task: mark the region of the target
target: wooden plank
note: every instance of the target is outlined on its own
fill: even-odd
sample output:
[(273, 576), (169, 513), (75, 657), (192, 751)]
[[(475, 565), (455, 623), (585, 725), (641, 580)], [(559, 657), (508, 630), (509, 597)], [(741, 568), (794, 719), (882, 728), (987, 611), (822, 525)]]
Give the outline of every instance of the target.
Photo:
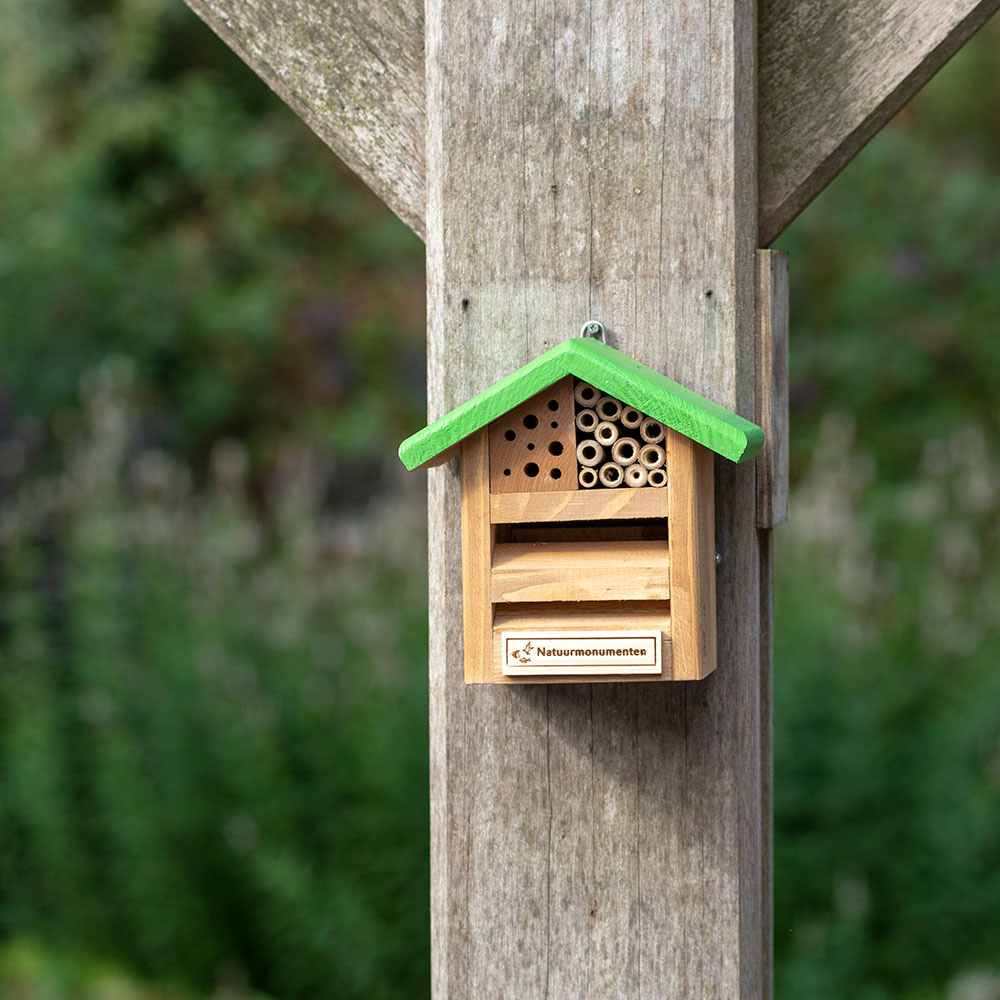
[(624, 487), (615, 489), (600, 488), (543, 493), (519, 493), (497, 494), (490, 497), (490, 518), (495, 523), (653, 518), (667, 517), (667, 498), (665, 489), (649, 487), (632, 488)]
[(788, 517), (789, 469), (788, 335), (789, 330), (788, 295), (788, 258), (784, 252), (761, 250), (757, 254), (758, 275), (757, 422), (764, 431), (765, 443), (757, 459), (757, 513), (758, 527), (764, 529), (787, 523)]
[(189, 5), (409, 227), (422, 236), (424, 232), (424, 189), (425, 92), (423, 50), (423, 4), (416, 0), (267, 0), (185, 0)]
[(825, 0), (821, 3), (804, 3), (799, 0), (760, 0), (760, 160), (760, 244), (768, 245), (972, 35), (1000, 6), (1000, 0)]
[(668, 600), (670, 595), (668, 546), (666, 542), (644, 541), (564, 542), (500, 543), (493, 552), (492, 595), (493, 602), (606, 601), (623, 601)]
[(700, 680), (713, 671), (717, 663), (715, 581), (716, 559), (714, 513), (714, 454), (674, 431), (667, 430), (668, 466), (672, 469), (668, 486), (671, 565), (671, 586), (674, 626), (672, 638), (674, 651), (674, 677), (679, 680)]
[[(727, 0), (691, 7), (664, 0), (510, 6), (487, 0), (427, 0), (429, 417), (447, 412), (597, 317), (624, 352), (748, 418), (754, 413), (756, 191), (754, 3)], [(431, 615), (432, 987), (437, 1000), (507, 997), (760, 997), (762, 984), (759, 585), (753, 467), (722, 462), (718, 495), (720, 667), (707, 681), (683, 684), (601, 684), (575, 685), (464, 685), (454, 638), (458, 484), (449, 468), (430, 472)]]
[[(610, 609), (606, 603), (579, 602), (571, 604), (511, 604), (497, 606), (494, 621), (494, 673), (490, 682), (500, 684), (576, 684), (581, 683), (622, 684), (619, 678), (583, 677), (568, 676), (555, 678), (507, 677), (502, 675), (500, 638), (503, 631), (532, 631), (543, 625), (547, 628), (578, 632), (614, 629), (643, 630), (658, 629), (662, 634), (662, 655), (663, 671), (662, 675), (636, 676), (629, 683), (672, 680), (672, 648), (670, 634), (670, 611), (668, 602), (651, 602), (629, 603)], [(579, 897), (572, 904), (579, 907)]]
[(494, 538), (488, 514), (489, 506), (488, 480), (489, 472), (486, 433), (481, 431), (463, 441), (460, 458), (462, 490), (461, 516), (462, 530), (462, 600), (464, 631), (465, 675), (470, 683), (491, 675), (492, 639), (492, 607), (490, 597), (490, 578)]

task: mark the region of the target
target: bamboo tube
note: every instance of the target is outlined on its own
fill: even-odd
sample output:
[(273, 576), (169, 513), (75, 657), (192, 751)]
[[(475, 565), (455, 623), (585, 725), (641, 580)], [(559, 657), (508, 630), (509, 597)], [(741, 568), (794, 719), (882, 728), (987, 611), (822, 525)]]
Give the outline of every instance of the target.
[(619, 436), (619, 429), (615, 424), (609, 421), (601, 421), (594, 431), (595, 438), (603, 445), (608, 447), (614, 444), (617, 440)]
[(617, 440), (612, 447), (611, 451), (613, 460), (618, 464), (624, 467), (629, 466), (638, 461), (639, 453), (639, 448), (637, 443), (633, 438), (625, 437)]
[(576, 415), (576, 427), (580, 430), (586, 433), (592, 433), (599, 423), (599, 419), (595, 411), (590, 408), (584, 408)]
[(632, 464), (625, 469), (625, 480), (628, 486), (634, 488), (646, 486), (648, 474), (647, 470), (638, 464)]
[(589, 489), (595, 487), (598, 482), (598, 475), (594, 468), (585, 467), (579, 470), (578, 476), (580, 485), (585, 489)]
[(615, 488), (621, 485), (623, 478), (623, 471), (622, 467), (613, 462), (607, 462), (599, 469), (599, 478), (601, 483), (608, 488)]
[(623, 426), (629, 429), (635, 429), (639, 427), (643, 419), (643, 415), (633, 407), (624, 407), (622, 411), (620, 419)]
[(649, 486), (658, 488), (666, 486), (667, 476), (665, 470), (661, 468), (649, 470), (647, 474), (647, 482)]
[(623, 407), (620, 401), (609, 395), (605, 395), (600, 398), (595, 407), (599, 416), (604, 420), (613, 422), (619, 420), (622, 412)]
[(576, 400), (581, 406), (588, 407), (593, 407), (600, 397), (600, 393), (590, 384), (583, 382), (579, 382), (574, 389), (574, 395)]
[(655, 469), (664, 465), (665, 461), (665, 454), (664, 449), (661, 445), (647, 444), (639, 451), (638, 460), (642, 466), (649, 470)]
[(657, 443), (665, 438), (665, 432), (662, 424), (658, 421), (651, 418), (645, 418), (641, 425), (640, 432), (642, 439), (648, 443), (653, 444)]
[(586, 467), (595, 467), (599, 465), (603, 462), (605, 453), (603, 446), (596, 441), (586, 440), (579, 443), (577, 447), (577, 459), (580, 464)]

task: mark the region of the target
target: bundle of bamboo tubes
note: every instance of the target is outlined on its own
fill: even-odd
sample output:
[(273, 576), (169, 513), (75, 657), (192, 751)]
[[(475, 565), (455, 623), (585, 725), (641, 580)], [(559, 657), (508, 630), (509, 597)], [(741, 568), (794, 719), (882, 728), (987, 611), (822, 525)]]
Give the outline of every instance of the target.
[(583, 381), (577, 381), (574, 391), (576, 412), (578, 479), (581, 488), (616, 488), (624, 485), (633, 488), (647, 487), (662, 488), (667, 483), (665, 444), (665, 430), (662, 424)]

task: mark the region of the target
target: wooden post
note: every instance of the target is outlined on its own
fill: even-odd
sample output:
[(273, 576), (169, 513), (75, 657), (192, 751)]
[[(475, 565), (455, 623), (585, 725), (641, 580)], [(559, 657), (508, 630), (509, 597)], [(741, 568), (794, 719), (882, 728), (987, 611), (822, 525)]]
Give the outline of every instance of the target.
[[(754, 3), (742, 0), (686, 5), (669, 0), (521, 5), (482, 0), (429, 0), (426, 7), (429, 369), (429, 416), (436, 417), (577, 330), (588, 317), (604, 321), (618, 347), (741, 414), (754, 417), (756, 181)], [(466, 686), (463, 680), (458, 463), (430, 472), (431, 618), (432, 975), (434, 998), (761, 997), (766, 979), (762, 807), (770, 771), (761, 746), (760, 560), (754, 469), (717, 461), (719, 668), (705, 682), (656, 685)]]

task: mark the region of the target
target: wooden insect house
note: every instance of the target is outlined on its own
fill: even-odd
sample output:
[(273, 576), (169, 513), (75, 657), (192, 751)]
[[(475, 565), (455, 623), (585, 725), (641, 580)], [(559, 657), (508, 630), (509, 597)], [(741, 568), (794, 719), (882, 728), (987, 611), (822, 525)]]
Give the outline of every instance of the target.
[(738, 462), (754, 458), (764, 439), (760, 428), (594, 339), (576, 338), (560, 344), (403, 442), (399, 456), (409, 469), (433, 466), (460, 457), (465, 671), (466, 683), (547, 683), (613, 680), (696, 680), (708, 675), (716, 666), (714, 455)]

